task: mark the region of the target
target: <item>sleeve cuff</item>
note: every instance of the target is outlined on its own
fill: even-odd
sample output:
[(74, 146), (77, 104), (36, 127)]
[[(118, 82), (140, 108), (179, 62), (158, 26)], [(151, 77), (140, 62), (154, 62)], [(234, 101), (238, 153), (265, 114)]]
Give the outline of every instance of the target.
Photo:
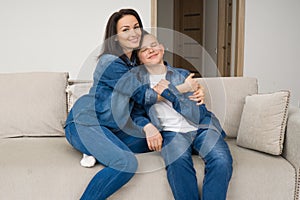
[(143, 128), (145, 126), (149, 123), (151, 122), (146, 118), (145, 118), (141, 120), (140, 120), (138, 125)]
[(162, 92), (161, 96), (170, 101), (173, 102), (177, 99), (175, 98), (179, 98), (179, 100), (182, 96), (182, 95), (177, 89), (174, 85), (170, 84), (169, 83), (169, 87), (163, 91), (163, 94)]
[(145, 105), (152, 105), (156, 103), (157, 99), (157, 93), (152, 89), (147, 89), (145, 95)]

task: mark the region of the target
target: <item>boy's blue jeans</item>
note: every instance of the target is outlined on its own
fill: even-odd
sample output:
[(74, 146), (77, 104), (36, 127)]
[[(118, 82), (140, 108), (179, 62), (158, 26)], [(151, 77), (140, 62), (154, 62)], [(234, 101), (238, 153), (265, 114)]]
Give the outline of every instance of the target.
[[(174, 196), (176, 200), (225, 200), (229, 183), (232, 173), (232, 158), (227, 144), (224, 140), (224, 135), (219, 134), (218, 132), (211, 129), (200, 129), (196, 132), (180, 133), (166, 131), (162, 133), (163, 135), (163, 146), (162, 153), (166, 166), (168, 180)], [(193, 168), (192, 153), (196, 152), (204, 161), (205, 165), (205, 174), (201, 196), (199, 193), (195, 169)]]
[(69, 143), (77, 150), (88, 155), (92, 155), (102, 164), (106, 167), (97, 173), (90, 182), (87, 187), (80, 200), (103, 200), (107, 198), (129, 181), (133, 176), (137, 169), (138, 163), (134, 153), (141, 153), (149, 151), (146, 140), (144, 137), (139, 138), (131, 136), (121, 131), (113, 133), (105, 127), (95, 126), (84, 126), (72, 123), (69, 123), (65, 129), (66, 137)]

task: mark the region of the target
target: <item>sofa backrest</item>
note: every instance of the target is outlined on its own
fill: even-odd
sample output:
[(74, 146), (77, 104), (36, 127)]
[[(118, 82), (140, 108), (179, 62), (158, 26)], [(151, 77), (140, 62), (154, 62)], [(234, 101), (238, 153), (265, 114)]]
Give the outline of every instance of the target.
[[(1, 86), (0, 91), (1, 96), (0, 103), (0, 108), (1, 112), (0, 119), (0, 137), (41, 136), (64, 136), (63, 126), (67, 115), (67, 109), (70, 109), (75, 101), (82, 95), (87, 93), (92, 85), (92, 81), (68, 80), (68, 73), (58, 72), (33, 72), (31, 73), (18, 73), (0, 74), (0, 82)], [(205, 87), (206, 96), (205, 97), (205, 102), (208, 108), (216, 114), (229, 137), (236, 137), (239, 126), (240, 120), (246, 95), (256, 94), (258, 89), (257, 83), (257, 79), (253, 78), (237, 77), (227, 77), (223, 78), (217, 77), (215, 78), (198, 78), (199, 82)], [(68, 94), (68, 99), (66, 99), (66, 90)]]
[(66, 89), (68, 81), (68, 73), (60, 72), (28, 72), (24, 73), (10, 73), (0, 74), (0, 92), (1, 96), (0, 101), (0, 138), (18, 137), (27, 136), (64, 136), (64, 129), (63, 129), (67, 114), (67, 110)]
[(235, 138), (237, 137), (238, 130), (245, 100), (245, 97), (248, 95), (257, 94), (258, 90), (257, 78), (239, 77), (214, 77), (212, 78), (199, 78), (199, 83), (205, 87), (205, 101), (207, 108), (213, 112), (217, 116), (226, 132), (228, 137)]
[[(225, 130), (228, 136), (229, 137), (233, 138), (237, 137), (237, 134), (239, 126), (244, 103), (247, 95), (257, 94), (258, 90), (257, 79), (255, 78), (237, 77), (226, 77), (222, 78), (218, 77), (212, 78), (199, 78), (199, 83), (205, 87), (205, 102), (209, 110), (213, 111), (219, 119)], [(92, 84), (92, 81), (74, 80), (70, 80), (68, 88), (68, 109), (70, 109), (75, 101), (84, 94), (88, 93), (89, 90)]]

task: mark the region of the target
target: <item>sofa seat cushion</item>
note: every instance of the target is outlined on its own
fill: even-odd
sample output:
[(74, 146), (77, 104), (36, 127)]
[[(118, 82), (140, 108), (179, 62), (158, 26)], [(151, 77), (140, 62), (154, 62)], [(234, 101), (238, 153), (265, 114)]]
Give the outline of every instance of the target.
[(236, 145), (236, 140), (227, 140), (233, 157), (233, 175), (230, 184), (228, 195), (228, 199), (254, 199), (258, 200), (275, 199), (294, 199), (296, 178), (295, 175), (295, 169), (290, 163), (281, 156), (276, 156), (260, 152), (247, 149)]
[(49, 138), (43, 137), (41, 138), (16, 138), (4, 139), (0, 141), (0, 167), (1, 171), (0, 188), (0, 199), (29, 199), (33, 200), (44, 199), (66, 199), (78, 199), (79, 195), (83, 190), (88, 182), (98, 170), (99, 170), (103, 167), (99, 164), (96, 168), (86, 169), (80, 166), (79, 161), (81, 154), (71, 147), (66, 141), (65, 137), (51, 137)]
[[(79, 163), (82, 154), (75, 150), (69, 145), (64, 137), (43, 137), (41, 138), (13, 138), (0, 140), (0, 199), (47, 200), (71, 200), (78, 199), (91, 179), (103, 166), (99, 164), (92, 168), (82, 168)], [(234, 160), (233, 166), (234, 170), (228, 193), (228, 200), (259, 199), (257, 200), (274, 199), (293, 199), (295, 184), (295, 170), (285, 159), (280, 156), (273, 156), (236, 146), (236, 140), (227, 140)], [(117, 199), (144, 200), (152, 199), (163, 200), (173, 200), (172, 194), (168, 184), (162, 158), (157, 152), (142, 154), (138, 154), (139, 167), (138, 172), (129, 183), (124, 186), (109, 199), (113, 200)], [(193, 156), (194, 164), (199, 182), (199, 187), (202, 187), (202, 182), (204, 169), (204, 165), (201, 159), (197, 156)]]
[[(99, 164), (92, 168), (84, 168), (80, 165), (80, 161), (82, 154), (69, 145), (65, 137), (42, 137), (38, 138), (18, 138), (0, 139), (0, 199), (6, 199), (11, 200), (15, 199), (30, 200), (72, 200), (79, 199), (84, 190), (89, 182), (96, 173), (104, 167)], [(172, 199), (171, 191), (169, 188), (164, 168), (163, 159), (155, 153), (137, 155), (139, 162), (142, 161), (136, 175), (133, 180), (112, 197), (112, 199), (128, 199), (132, 200), (151, 199), (165, 200)]]

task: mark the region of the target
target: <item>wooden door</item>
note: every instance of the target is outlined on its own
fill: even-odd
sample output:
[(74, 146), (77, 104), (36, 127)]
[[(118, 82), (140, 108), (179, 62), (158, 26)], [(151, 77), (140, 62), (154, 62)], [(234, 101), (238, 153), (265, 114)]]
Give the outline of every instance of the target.
[(221, 76), (231, 76), (231, 56), (232, 46), (231, 48), (232, 40), (232, 0), (219, 0), (218, 7), (218, 16), (219, 14), (218, 23), (218, 45), (217, 49), (218, 54), (217, 65), (219, 72)]
[[(174, 0), (174, 31), (175, 29), (174, 38), (174, 51), (173, 62), (175, 67), (185, 68), (191, 72), (195, 73), (197, 77), (201, 77), (202, 65), (202, 56), (203, 34), (203, 0)], [(176, 31), (177, 31), (183, 34), (176, 33)]]

